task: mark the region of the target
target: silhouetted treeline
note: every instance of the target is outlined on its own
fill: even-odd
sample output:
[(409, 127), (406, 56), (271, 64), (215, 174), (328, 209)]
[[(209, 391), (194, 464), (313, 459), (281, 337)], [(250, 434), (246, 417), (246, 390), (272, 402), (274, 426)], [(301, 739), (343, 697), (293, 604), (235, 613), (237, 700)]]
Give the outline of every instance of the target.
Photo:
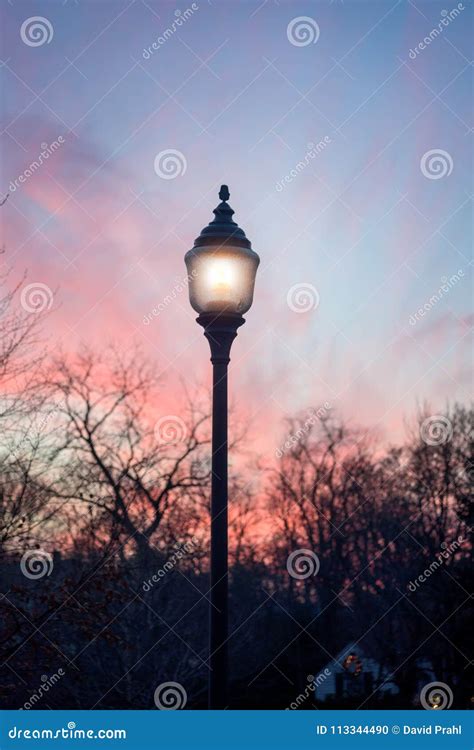
[[(34, 372), (26, 365), (34, 342), (36, 321), (15, 311), (13, 294), (5, 299), (0, 337), (1, 406), (0, 499), (2, 596), (0, 600), (0, 691), (4, 708), (155, 708), (154, 691), (162, 682), (178, 682), (187, 693), (187, 708), (206, 707), (207, 667), (210, 442), (208, 410), (195, 395), (188, 397), (179, 414), (163, 414), (159, 388), (150, 365), (137, 354), (81, 352), (75, 357), (35, 360)], [(347, 428), (339, 418), (324, 412), (317, 419), (291, 418), (277, 459), (246, 467), (243, 457), (232, 467), (230, 485), (230, 616), (231, 708), (283, 708), (296, 706), (310, 709), (318, 705), (313, 691), (307, 691), (308, 681), (329, 665), (345, 670), (346, 678), (326, 705), (411, 708), (419, 705), (420, 686), (435, 679), (451, 687), (454, 707), (467, 708), (471, 700), (472, 661), (468, 622), (472, 619), (469, 566), (472, 537), (472, 452), (474, 412), (459, 403), (441, 414), (421, 411), (404, 445), (384, 450), (365, 432)], [(363, 653), (360, 670), (353, 670), (337, 657), (349, 643)], [(364, 659), (378, 667), (364, 683)], [(233, 438), (236, 452), (245, 432), (235, 428)]]

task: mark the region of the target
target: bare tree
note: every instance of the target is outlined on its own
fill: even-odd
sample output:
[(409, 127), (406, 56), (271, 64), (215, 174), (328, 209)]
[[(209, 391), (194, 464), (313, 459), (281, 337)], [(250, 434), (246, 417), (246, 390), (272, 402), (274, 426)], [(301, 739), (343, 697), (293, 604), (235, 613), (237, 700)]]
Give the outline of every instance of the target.
[(183, 541), (193, 536), (201, 519), (199, 492), (208, 485), (210, 472), (204, 460), (204, 450), (209, 447), (208, 414), (189, 400), (183, 416), (164, 414), (160, 406), (159, 386), (150, 365), (136, 351), (125, 358), (112, 349), (99, 357), (85, 349), (71, 362), (63, 358), (55, 361), (47, 383), (56, 391), (57, 429), (56, 465), (57, 479), (53, 485), (56, 496), (73, 504), (80, 503), (92, 510), (96, 521), (100, 519), (102, 532), (123, 541), (129, 538), (131, 547), (143, 552), (155, 544), (158, 528), (162, 546), (177, 540)]

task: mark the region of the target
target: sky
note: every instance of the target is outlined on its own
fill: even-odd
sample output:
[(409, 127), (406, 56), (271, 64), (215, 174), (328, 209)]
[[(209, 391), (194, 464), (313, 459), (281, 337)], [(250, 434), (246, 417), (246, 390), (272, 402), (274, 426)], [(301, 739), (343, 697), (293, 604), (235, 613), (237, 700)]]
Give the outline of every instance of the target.
[(1, 196), (10, 195), (0, 210), (4, 262), (20, 276), (27, 269), (22, 304), (51, 309), (45, 325), (49, 344), (73, 352), (82, 341), (100, 349), (113, 340), (126, 350), (137, 341), (152, 359), (163, 382), (163, 415), (176, 413), (182, 386), (209, 386), (208, 348), (187, 297), (184, 255), (212, 216), (221, 183), (229, 185), (234, 216), (261, 257), (253, 305), (233, 347), (230, 380), (231, 398), (240, 414), (251, 420), (252, 446), (271, 452), (281, 444), (284, 416), (324, 404), (355, 424), (374, 429), (383, 441), (399, 442), (407, 419), (426, 400), (435, 414), (454, 401), (468, 402), (471, 390), (472, 105), (472, 3), (384, 1), (293, 2), (209, 0), (180, 4), (147, 0), (59, 0), (54, 2), (3, 0), (1, 30), (2, 57)]

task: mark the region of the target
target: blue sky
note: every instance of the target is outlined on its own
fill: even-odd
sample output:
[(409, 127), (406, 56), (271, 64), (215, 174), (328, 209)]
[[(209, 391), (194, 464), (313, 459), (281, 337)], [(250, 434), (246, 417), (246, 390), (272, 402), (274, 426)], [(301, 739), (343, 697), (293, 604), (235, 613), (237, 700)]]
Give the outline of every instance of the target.
[[(2, 4), (2, 195), (17, 180), (1, 215), (6, 257), (19, 273), (28, 268), (28, 282), (47, 285), (53, 300), (47, 328), (52, 344), (73, 348), (83, 339), (100, 348), (107, 340), (140, 341), (163, 373), (164, 392), (172, 405), (180, 378), (190, 384), (207, 382), (207, 350), (184, 290), (146, 325), (143, 320), (185, 277), (183, 255), (212, 214), (221, 182), (229, 184), (235, 216), (261, 257), (253, 306), (234, 346), (231, 391), (248, 416), (266, 419), (271, 428), (255, 440), (277, 442), (283, 415), (328, 401), (338, 412), (394, 441), (401, 437), (405, 418), (425, 399), (435, 412), (454, 399), (466, 401), (471, 391), (472, 103), (472, 3), (416, 2), (202, 2), (185, 4), (107, 0), (28, 3), (14, 0)], [(175, 152), (177, 174), (166, 180), (155, 167), (157, 154)], [(64, 140), (32, 174), (17, 182), (44, 147), (58, 141)], [(28, 19), (40, 15), (40, 37), (28, 38)], [(425, 314), (409, 322), (421, 307)]]

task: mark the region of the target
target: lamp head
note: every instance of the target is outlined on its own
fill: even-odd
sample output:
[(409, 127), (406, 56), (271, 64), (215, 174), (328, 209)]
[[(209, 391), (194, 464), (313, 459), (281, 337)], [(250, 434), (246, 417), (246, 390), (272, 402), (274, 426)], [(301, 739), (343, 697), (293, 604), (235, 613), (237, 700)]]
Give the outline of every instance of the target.
[(193, 248), (186, 253), (185, 260), (188, 272), (190, 303), (199, 314), (228, 315), (242, 316), (252, 305), (256, 272), (259, 264), (259, 256), (251, 248), (251, 244), (244, 232), (232, 219), (234, 212), (227, 202), (230, 196), (227, 185), (222, 185), (218, 195), (222, 202), (213, 210), (215, 217), (196, 239)]

